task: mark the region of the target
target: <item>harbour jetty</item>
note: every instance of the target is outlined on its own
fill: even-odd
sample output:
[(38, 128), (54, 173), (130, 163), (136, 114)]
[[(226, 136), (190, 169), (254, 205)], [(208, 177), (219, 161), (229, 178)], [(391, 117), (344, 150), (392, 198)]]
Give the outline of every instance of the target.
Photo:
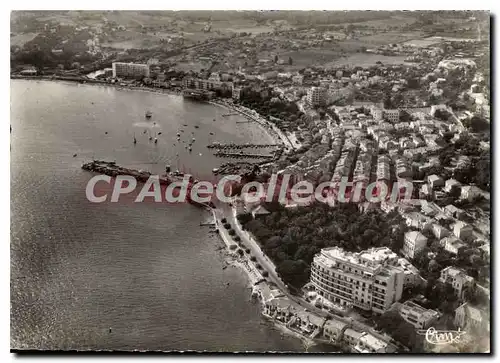
[(245, 153), (241, 152), (237, 153), (231, 152), (218, 151), (213, 154), (218, 157), (237, 158), (261, 159), (273, 159), (277, 156), (274, 155), (258, 154)]
[(218, 149), (222, 150), (233, 149), (256, 148), (254, 149), (261, 148), (265, 148), (280, 147), (283, 145), (277, 144), (253, 144), (249, 143), (243, 144), (227, 143), (225, 144), (217, 142), (215, 142), (207, 146), (207, 148), (212, 149)]
[[(118, 165), (114, 161), (95, 160), (83, 164), (81, 169), (114, 177), (122, 175), (132, 176), (139, 182), (144, 183), (153, 175), (147, 171), (125, 168)], [(167, 172), (166, 174), (159, 176), (159, 184), (167, 186), (174, 182), (181, 182), (184, 178), (185, 174), (178, 171), (173, 172)], [(205, 203), (201, 203), (191, 199), (191, 189), (194, 183), (197, 183), (191, 175), (187, 187), (186, 200), (192, 204), (201, 207), (211, 209), (211, 205)]]

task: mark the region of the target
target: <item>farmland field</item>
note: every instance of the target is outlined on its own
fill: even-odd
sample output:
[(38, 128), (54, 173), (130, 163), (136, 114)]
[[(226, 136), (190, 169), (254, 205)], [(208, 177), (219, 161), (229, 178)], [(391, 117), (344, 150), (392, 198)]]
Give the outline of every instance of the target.
[(289, 56), (292, 57), (294, 66), (305, 67), (322, 64), (329, 62), (339, 57), (339, 52), (334, 50), (324, 49), (306, 49), (302, 50), (294, 51), (290, 52), (280, 53), (280, 58), (287, 59)]
[(400, 64), (411, 65), (408, 63), (404, 62), (405, 56), (386, 56), (375, 54), (357, 53), (331, 62), (324, 65), (332, 67), (345, 66), (353, 66), (368, 67), (376, 64), (377, 60), (381, 62), (385, 65), (395, 65)]
[(385, 33), (381, 33), (365, 36), (358, 38), (359, 42), (368, 43), (372, 46), (385, 45), (395, 43), (399, 43), (411, 39), (417, 38), (421, 36), (421, 32), (410, 32), (406, 33), (400, 32), (389, 32)]
[(26, 43), (34, 39), (38, 34), (39, 33), (26, 33), (24, 34), (20, 34), (13, 36), (10, 37), (11, 46), (19, 46), (21, 47)]
[(441, 39), (433, 37), (432, 38), (416, 39), (410, 40), (406, 42), (402, 43), (405, 45), (417, 47), (422, 47), (424, 48), (433, 45), (441, 43)]

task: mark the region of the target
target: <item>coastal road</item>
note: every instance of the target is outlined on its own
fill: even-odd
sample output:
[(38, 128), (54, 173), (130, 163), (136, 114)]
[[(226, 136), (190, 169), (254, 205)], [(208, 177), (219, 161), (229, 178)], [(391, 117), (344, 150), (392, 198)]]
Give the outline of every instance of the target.
[[(253, 240), (249, 238), (246, 232), (242, 230), (233, 213), (232, 207), (227, 203), (216, 201), (216, 213), (222, 220), (223, 216), (240, 237), (242, 242), (251, 250), (253, 256), (255, 256), (258, 263), (269, 273), (268, 280), (272, 282), (282, 291), (285, 296), (295, 303), (307, 310), (314, 313), (319, 316), (325, 318), (331, 315), (335, 319), (350, 325), (357, 330), (367, 332), (387, 343), (391, 343), (392, 338), (388, 336), (379, 333), (369, 326), (350, 317), (345, 317), (335, 314), (328, 313), (299, 297), (291, 294), (286, 286), (276, 273), (275, 266), (262, 251), (259, 245)], [(223, 233), (228, 233), (224, 229)]]
[(241, 239), (241, 241), (245, 246), (251, 250), (251, 254), (255, 257), (257, 261), (269, 275), (267, 278), (268, 279), (278, 286), (278, 288), (284, 292), (288, 292), (288, 289), (278, 276), (275, 270), (275, 266), (264, 254), (258, 245), (248, 238), (248, 236), (239, 226), (233, 213), (232, 208), (229, 204), (218, 201), (215, 204), (220, 215), (228, 221)]

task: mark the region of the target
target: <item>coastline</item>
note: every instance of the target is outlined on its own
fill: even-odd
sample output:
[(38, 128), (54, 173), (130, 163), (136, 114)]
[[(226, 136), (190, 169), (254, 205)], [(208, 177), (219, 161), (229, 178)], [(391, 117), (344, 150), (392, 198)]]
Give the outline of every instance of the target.
[(291, 140), (278, 128), (273, 124), (268, 121), (255, 111), (251, 109), (244, 106), (231, 104), (223, 99), (217, 100), (209, 101), (209, 103), (223, 107), (230, 110), (238, 113), (248, 119), (255, 122), (260, 125), (275, 142), (283, 144), (286, 148), (291, 150), (295, 149), (295, 148)]
[[(226, 262), (230, 265), (240, 268), (247, 276), (249, 283), (248, 287), (252, 288), (252, 296), (262, 296), (261, 290), (266, 288), (269, 289), (269, 284), (262, 283), (265, 279), (261, 272), (245, 253), (243, 257), (238, 255), (237, 248), (231, 250), (230, 246), (236, 244), (227, 233), (217, 216), (217, 209), (215, 209), (205, 206), (205, 210), (212, 213), (216, 227), (226, 247), (228, 254)], [(242, 110), (238, 107), (232, 107), (224, 102), (211, 101), (210, 103), (219, 107), (223, 107), (237, 112), (245, 117), (256, 121), (259, 126), (263, 128), (269, 138), (278, 141), (277, 143), (283, 143), (282, 139), (267, 127), (267, 121), (259, 117), (248, 115), (252, 111), (246, 108)], [(313, 340), (290, 329), (283, 324), (269, 317), (264, 314), (264, 299), (258, 299), (261, 308), (261, 315), (263, 316), (282, 332), (299, 339), (308, 347), (317, 343)], [(114, 84), (95, 82), (85, 82), (84, 85), (89, 85), (111, 87), (121, 90), (139, 91), (180, 96), (179, 92), (163, 89), (159, 89), (143, 87), (125, 87)], [(62, 79), (47, 77), (16, 77), (15, 79), (36, 80), (40, 81), (63, 82), (80, 83), (80, 80)]]
[[(116, 83), (109, 83), (90, 79), (88, 80), (61, 77), (45, 76), (11, 76), (11, 79), (32, 80), (56, 82), (63, 82), (76, 83), (85, 85), (110, 87), (118, 90), (146, 92), (165, 95), (178, 96), (182, 96), (182, 92), (164, 88), (163, 88), (128, 86), (122, 86)], [(251, 114), (256, 112), (248, 108), (242, 106), (232, 105), (222, 99), (220, 100), (213, 100), (207, 101), (207, 103), (236, 112), (240, 115), (250, 120), (255, 121), (268, 136), (271, 141), (282, 144), (286, 147), (292, 149), (294, 148), (293, 144), (286, 135), (281, 132), (277, 127), (261, 117), (260, 115), (256, 116)]]
[(261, 311), (261, 315), (278, 330), (283, 333), (294, 337), (301, 340), (306, 350), (313, 346), (317, 345), (324, 342), (309, 337), (289, 328), (287, 325), (265, 314), (265, 307), (264, 290), (270, 291), (271, 290), (279, 291), (279, 296), (284, 296), (282, 292), (278, 287), (269, 284), (258, 268), (256, 267), (255, 263), (251, 261), (246, 253), (242, 256), (239, 256), (236, 249), (231, 250), (230, 245), (237, 245), (236, 242), (232, 242), (232, 240), (217, 214), (222, 212), (216, 208), (211, 209), (215, 227), (218, 233), (226, 247), (227, 256), (226, 261), (227, 265), (238, 267), (245, 273), (248, 279), (249, 283), (248, 287), (252, 289), (251, 296), (259, 303)]

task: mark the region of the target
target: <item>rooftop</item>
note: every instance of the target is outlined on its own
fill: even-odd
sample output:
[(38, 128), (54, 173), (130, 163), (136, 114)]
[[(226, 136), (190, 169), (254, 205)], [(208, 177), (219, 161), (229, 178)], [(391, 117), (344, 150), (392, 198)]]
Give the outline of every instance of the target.
[(387, 347), (387, 343), (377, 338), (370, 334), (364, 333), (366, 335), (363, 335), (360, 339), (360, 341), (374, 350), (377, 351), (386, 347)]
[(325, 329), (336, 330), (341, 331), (345, 326), (346, 328), (347, 324), (339, 320), (333, 319), (326, 321), (324, 327)]
[(471, 276), (467, 275), (463, 270), (450, 266), (442, 270), (441, 273), (451, 277), (461, 278), (469, 282), (473, 282), (474, 280)]

